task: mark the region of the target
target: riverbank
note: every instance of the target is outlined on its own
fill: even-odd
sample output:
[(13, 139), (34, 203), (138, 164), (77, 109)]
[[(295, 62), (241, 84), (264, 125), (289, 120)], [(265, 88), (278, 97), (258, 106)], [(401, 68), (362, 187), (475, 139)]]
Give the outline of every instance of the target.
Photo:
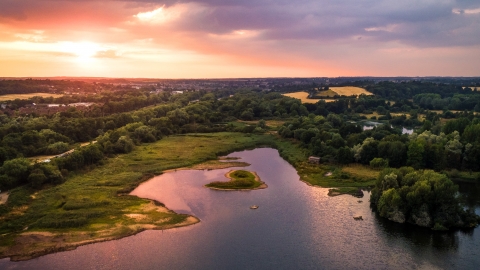
[[(15, 237), (14, 242), (8, 249), (4, 250), (0, 247), (3, 257), (9, 257), (13, 261), (29, 260), (44, 255), (57, 252), (72, 250), (80, 246), (95, 243), (119, 239), (140, 233), (145, 230), (162, 230), (179, 227), (192, 225), (201, 221), (198, 218), (187, 215), (179, 215), (160, 205), (156, 202), (152, 201), (149, 203), (143, 204), (137, 209), (124, 214), (125, 218), (132, 222), (116, 223), (112, 226), (105, 224), (95, 224), (93, 227), (99, 228), (93, 232), (90, 230), (81, 230), (59, 231), (58, 232), (29, 230), (19, 234)], [(4, 234), (2, 238), (8, 238)]]
[[(167, 137), (154, 143), (141, 145), (130, 153), (106, 159), (102, 165), (90, 167), (69, 175), (64, 183), (56, 186), (46, 186), (41, 190), (33, 190), (25, 186), (10, 191), (8, 203), (0, 214), (0, 258), (8, 257), (26, 259), (86, 244), (129, 236), (147, 229), (163, 229), (191, 224), (183, 222), (190, 217), (172, 212), (155, 212), (147, 213), (141, 209), (151, 201), (131, 196), (118, 196), (128, 194), (141, 183), (164, 172), (186, 168), (204, 170), (248, 166), (245, 162), (218, 160), (218, 157), (235, 151), (264, 146), (272, 147), (278, 149), (280, 155), (297, 169), (301, 180), (313, 185), (330, 187), (347, 186), (367, 186), (369, 182), (362, 181), (355, 183), (363, 178), (354, 176), (350, 179), (327, 178), (323, 176), (326, 170), (332, 170), (326, 165), (317, 165), (307, 164), (308, 151), (302, 148), (294, 141), (284, 140), (272, 135), (265, 135), (223, 132), (219, 133), (179, 135)], [(32, 236), (25, 238), (25, 233), (44, 234), (40, 237)], [(16, 243), (25, 243), (19, 247)]]
[(255, 135), (240, 133), (213, 133), (209, 134), (181, 135), (168, 137), (156, 142), (140, 146), (130, 153), (106, 159), (103, 165), (91, 167), (69, 175), (64, 183), (56, 186), (46, 186), (41, 190), (33, 190), (26, 186), (11, 190), (9, 200), (0, 214), (0, 258), (9, 257), (13, 260), (24, 260), (59, 251), (72, 249), (77, 246), (120, 238), (132, 235), (147, 229), (163, 229), (194, 224), (198, 219), (169, 211), (145, 210), (145, 206), (149, 205), (151, 201), (133, 196), (118, 196), (127, 194), (142, 182), (171, 169), (188, 167), (202, 169), (236, 166), (244, 166), (249, 164), (232, 161), (227, 162), (217, 161), (217, 157), (234, 151), (270, 144), (273, 137), (266, 135)]

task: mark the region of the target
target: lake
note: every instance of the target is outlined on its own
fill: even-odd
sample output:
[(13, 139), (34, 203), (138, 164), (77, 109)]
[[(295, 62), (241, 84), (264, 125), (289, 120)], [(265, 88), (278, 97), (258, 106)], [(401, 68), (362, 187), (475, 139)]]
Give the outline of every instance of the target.
[[(377, 216), (369, 207), (369, 193), (365, 191), (365, 197), (360, 199), (347, 195), (332, 197), (327, 196), (328, 189), (309, 186), (301, 181), (294, 168), (279, 156), (278, 151), (270, 148), (259, 148), (254, 150), (236, 152), (228, 155), (253, 164), (245, 169), (256, 172), (269, 188), (252, 191), (220, 191), (207, 189), (202, 185), (217, 180), (227, 180), (224, 174), (232, 169), (212, 170), (183, 170), (162, 174), (142, 184), (131, 194), (161, 201), (169, 208), (177, 212), (191, 214), (201, 219), (200, 223), (186, 227), (161, 231), (147, 231), (118, 240), (83, 246), (71, 251), (52, 254), (24, 262), (11, 262), (6, 259), (0, 260), (0, 269), (249, 269), (476, 269), (480, 263), (480, 229), (451, 232), (434, 232), (428, 229), (394, 223)], [(462, 184), (461, 190), (464, 194), (478, 198), (478, 193)], [(479, 210), (479, 199), (472, 199), (468, 202)], [(352, 218), (357, 215), (363, 216), (364, 221), (357, 221)], [(255, 210), (248, 208), (254, 204), (260, 207)]]
[[(371, 130), (375, 127), (379, 125), (383, 124), (383, 123), (372, 121), (361, 121), (359, 123), (364, 131), (367, 130)], [(402, 126), (402, 134), (406, 134), (410, 135), (413, 133), (413, 129), (411, 128), (407, 128)], [(392, 129), (393, 128), (395, 127), (391, 125)]]

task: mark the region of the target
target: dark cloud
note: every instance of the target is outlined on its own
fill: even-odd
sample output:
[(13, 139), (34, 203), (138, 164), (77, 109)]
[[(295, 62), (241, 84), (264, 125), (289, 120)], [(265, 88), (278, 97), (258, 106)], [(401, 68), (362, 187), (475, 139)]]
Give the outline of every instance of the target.
[(260, 38), (280, 40), (289, 39), (315, 39), (319, 41), (332, 41), (349, 39), (358, 36), (369, 36), (371, 40), (384, 41), (396, 41), (411, 45), (424, 47), (435, 46), (459, 46), (480, 44), (480, 14), (457, 14), (452, 11), (456, 9), (465, 8), (475, 9), (480, 7), (480, 2), (476, 1), (461, 0), (457, 1), (451, 0), (349, 0), (327, 1), (244, 1), (198, 0), (194, 2), (210, 7), (208, 12), (198, 13), (183, 19), (176, 26), (183, 30), (220, 34), (242, 29), (249, 30), (260, 30), (263, 34)]
[[(470, 14), (462, 11), (480, 9), (480, 0), (335, 0), (300, 0), (294, 1), (288, 0), (124, 0), (97, 1), (89, 0), (1, 0), (0, 17), (18, 20), (27, 20), (37, 12), (51, 13), (53, 17), (56, 8), (61, 15), (71, 9), (71, 20), (83, 23), (89, 28), (96, 23), (102, 27), (115, 27), (133, 18), (133, 15), (163, 6), (168, 10), (180, 4), (187, 4), (191, 8), (177, 20), (166, 25), (157, 25), (158, 32), (162, 32), (161, 28), (187, 33), (225, 35), (240, 30), (253, 30), (259, 33), (255, 38), (262, 40), (315, 40), (319, 42), (332, 42), (354, 40), (361, 36), (371, 41), (383, 42), (394, 41), (410, 45), (423, 47), (480, 45), (480, 13)], [(82, 13), (83, 17), (76, 19), (77, 13)], [(110, 20), (100, 18), (111, 16)], [(91, 13), (87, 11), (94, 8)]]

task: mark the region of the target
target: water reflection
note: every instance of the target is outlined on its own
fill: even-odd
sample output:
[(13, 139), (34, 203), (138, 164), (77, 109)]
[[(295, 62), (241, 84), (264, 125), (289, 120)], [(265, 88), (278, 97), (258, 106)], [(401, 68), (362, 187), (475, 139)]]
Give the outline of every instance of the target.
[[(244, 151), (231, 154), (252, 165), (246, 168), (257, 173), (268, 185), (267, 189), (251, 191), (219, 191), (207, 189), (202, 185), (215, 180), (226, 180), (224, 174), (231, 169), (204, 171), (177, 171), (156, 177), (139, 186), (132, 194), (161, 201), (172, 210), (197, 216), (201, 219), (201, 223), (188, 227), (163, 231), (148, 231), (123, 239), (80, 247), (76, 250), (48, 255), (31, 261), (16, 263), (0, 260), (0, 269), (201, 269), (419, 269), (471, 269), (480, 264), (480, 259), (477, 252), (480, 241), (477, 231), (443, 233), (391, 222), (375, 215), (369, 207), (370, 192), (365, 192), (365, 197), (360, 199), (349, 196), (327, 197), (328, 189), (308, 186), (300, 181), (295, 169), (279, 156), (276, 150), (263, 148), (250, 151)], [(248, 207), (255, 203), (261, 207), (254, 211)], [(363, 216), (364, 221), (357, 221), (352, 218), (357, 215)]]

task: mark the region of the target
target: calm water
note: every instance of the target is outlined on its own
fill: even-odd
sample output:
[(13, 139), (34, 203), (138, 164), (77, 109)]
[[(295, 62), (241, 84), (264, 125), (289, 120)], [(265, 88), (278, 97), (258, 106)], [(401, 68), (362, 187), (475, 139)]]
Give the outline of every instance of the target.
[[(237, 152), (230, 155), (252, 164), (246, 169), (254, 171), (270, 186), (266, 189), (251, 191), (213, 191), (202, 186), (210, 181), (225, 179), (224, 174), (231, 169), (207, 171), (180, 171), (164, 174), (140, 185), (132, 194), (161, 201), (172, 210), (197, 216), (201, 219), (200, 223), (192, 226), (164, 231), (146, 231), (136, 235), (118, 240), (79, 247), (75, 250), (48, 255), (25, 262), (13, 263), (6, 259), (0, 260), (0, 269), (228, 269), (477, 269), (480, 265), (480, 231), (476, 229), (467, 232), (435, 233), (429, 230), (385, 221), (371, 212), (368, 201), (369, 193), (362, 200), (349, 196), (327, 197), (327, 189), (308, 186), (300, 181), (295, 169), (280, 157), (275, 149), (262, 148), (249, 151)], [(468, 202), (479, 209), (479, 199), (473, 199)], [(354, 215), (363, 215), (364, 221), (354, 221)], [(261, 206), (256, 210), (248, 209), (253, 203)], [(466, 192), (475, 192), (467, 187)]]
[[(375, 127), (382, 124), (383, 123), (372, 121), (362, 121), (364, 122), (358, 122), (362, 125), (362, 129), (365, 131), (366, 130), (371, 130)], [(409, 135), (413, 133), (413, 129), (411, 128), (402, 127), (402, 134), (407, 134)], [(392, 126), (391, 126), (392, 128), (394, 127)]]

